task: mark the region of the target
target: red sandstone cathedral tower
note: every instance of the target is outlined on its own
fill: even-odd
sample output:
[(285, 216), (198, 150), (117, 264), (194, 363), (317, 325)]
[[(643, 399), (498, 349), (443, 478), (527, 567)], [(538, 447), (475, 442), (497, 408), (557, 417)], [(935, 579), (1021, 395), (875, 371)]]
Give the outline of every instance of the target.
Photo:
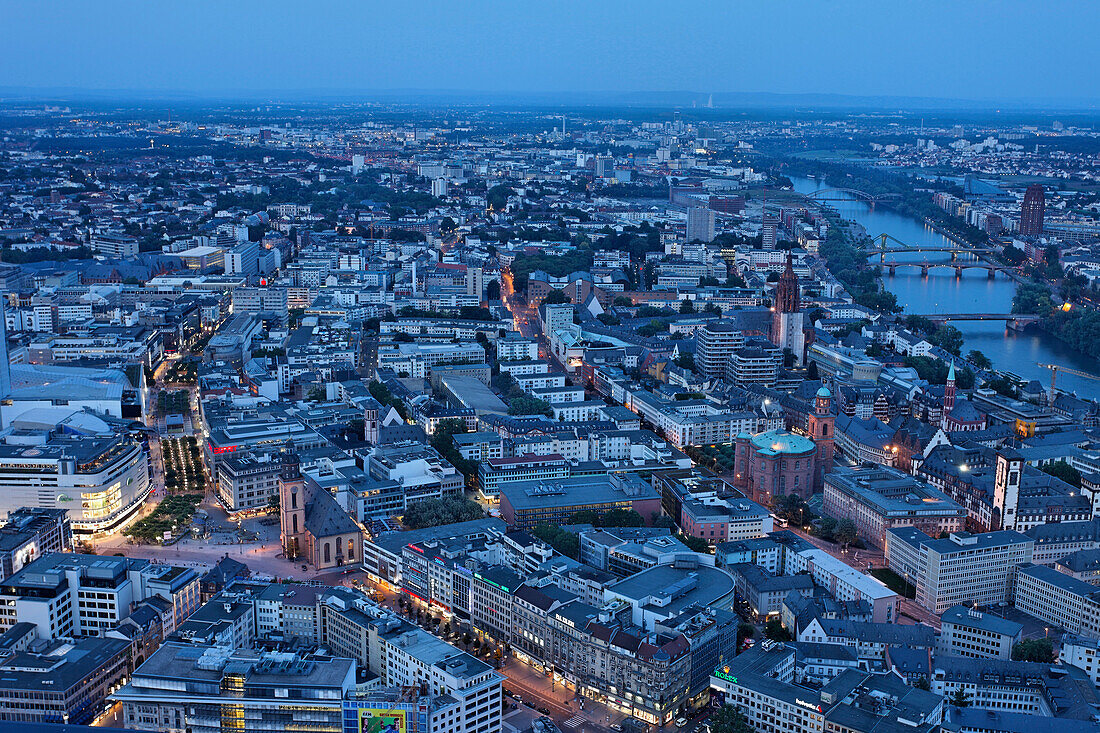
[(785, 350), (790, 350), (797, 364), (803, 364), (805, 356), (804, 315), (801, 310), (799, 280), (793, 269), (793, 256), (788, 252), (785, 270), (780, 278), (775, 291), (775, 302), (771, 334), (773, 343)]

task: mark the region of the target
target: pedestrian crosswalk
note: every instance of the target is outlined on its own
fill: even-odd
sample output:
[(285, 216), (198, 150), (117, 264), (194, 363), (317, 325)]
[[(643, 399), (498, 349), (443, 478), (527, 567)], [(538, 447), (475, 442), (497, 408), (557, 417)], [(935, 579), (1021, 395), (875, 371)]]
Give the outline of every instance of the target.
[(584, 717), (578, 714), (563, 723), (563, 725), (571, 729), (575, 729), (581, 725), (584, 721)]

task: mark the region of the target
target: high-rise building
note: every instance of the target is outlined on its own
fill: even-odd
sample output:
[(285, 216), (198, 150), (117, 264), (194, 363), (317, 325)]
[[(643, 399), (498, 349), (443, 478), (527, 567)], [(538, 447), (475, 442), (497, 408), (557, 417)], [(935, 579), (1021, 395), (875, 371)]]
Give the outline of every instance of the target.
[(6, 313), (4, 309), (5, 303), (5, 299), (0, 297), (0, 402), (10, 395), (11, 387), (11, 378), (7, 339)]
[(1045, 205), (1044, 189), (1041, 184), (1031, 184), (1026, 190), (1021, 206), (1021, 214), (1019, 230), (1021, 235), (1032, 237), (1041, 237), (1044, 229)]
[(257, 273), (259, 267), (260, 245), (255, 242), (246, 242), (238, 245), (225, 253), (224, 260), (225, 274), (235, 274), (252, 275)]
[(614, 158), (609, 156), (597, 156), (595, 160), (595, 176), (601, 178), (611, 178), (614, 174)]
[(725, 375), (726, 366), (735, 351), (745, 345), (744, 335), (730, 324), (719, 322), (709, 322), (705, 327), (696, 331), (697, 350), (696, 355), (696, 368), (705, 379), (720, 379)]
[(92, 235), (90, 246), (96, 252), (110, 258), (123, 259), (135, 257), (139, 254), (139, 243), (138, 238), (114, 232)]
[(775, 293), (775, 307), (773, 315), (772, 334), (773, 342), (783, 350), (789, 349), (797, 363), (801, 364), (804, 360), (805, 345), (804, 326), (804, 315), (801, 311), (800, 302), (800, 289), (798, 277), (794, 272), (792, 255), (788, 252), (786, 267), (778, 282)]
[(766, 250), (774, 250), (776, 246), (778, 234), (778, 218), (765, 212), (763, 216), (762, 225), (762, 248)]
[(697, 241), (710, 242), (715, 239), (715, 212), (709, 209), (701, 207), (693, 207), (688, 210), (687, 218), (686, 237), (687, 242)]

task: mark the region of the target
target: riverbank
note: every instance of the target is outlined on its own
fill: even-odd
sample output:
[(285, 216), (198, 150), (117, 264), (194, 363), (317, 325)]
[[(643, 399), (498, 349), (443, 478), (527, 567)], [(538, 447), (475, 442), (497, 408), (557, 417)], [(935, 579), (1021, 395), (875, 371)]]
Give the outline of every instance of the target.
[[(886, 274), (874, 281), (891, 295), (882, 298), (884, 303), (892, 298), (907, 313), (1010, 313), (1019, 281), (1015, 277), (998, 275), (990, 279), (985, 271), (968, 270), (959, 278), (950, 267), (933, 269), (923, 278), (918, 267), (898, 268), (893, 276)], [(1050, 372), (1037, 363), (1053, 363), (1100, 376), (1100, 363), (1074, 350), (1058, 338), (1042, 329), (1030, 328), (1021, 333), (1009, 331), (1003, 322), (966, 321), (952, 323), (965, 338), (964, 353), (972, 349), (980, 351), (992, 361), (995, 368), (1008, 369), (1025, 380), (1035, 379), (1049, 385)], [(873, 208), (853, 196), (836, 193), (826, 205), (839, 218), (856, 223), (866, 231), (875, 234), (884, 232), (901, 241), (915, 246), (944, 247), (974, 247), (971, 243), (962, 244), (941, 227), (920, 218), (909, 217), (879, 203)], [(1059, 386), (1083, 394), (1096, 393), (1096, 382), (1059, 374)], [(795, 193), (805, 196), (819, 190), (833, 187), (819, 180), (791, 176)], [(898, 261), (916, 262), (931, 259), (927, 254), (903, 253), (895, 256)], [(841, 267), (855, 267), (856, 261), (841, 262)], [(850, 238), (857, 239), (857, 227)]]

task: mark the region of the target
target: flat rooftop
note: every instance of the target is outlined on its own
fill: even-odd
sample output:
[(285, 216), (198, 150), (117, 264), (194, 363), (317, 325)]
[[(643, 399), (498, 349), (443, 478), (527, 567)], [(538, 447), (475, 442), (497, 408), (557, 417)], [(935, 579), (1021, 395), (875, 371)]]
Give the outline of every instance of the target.
[(579, 476), (558, 479), (508, 482), (500, 484), (500, 492), (517, 511), (549, 507), (656, 500), (661, 496), (648, 483), (635, 476), (616, 477), (605, 475)]

